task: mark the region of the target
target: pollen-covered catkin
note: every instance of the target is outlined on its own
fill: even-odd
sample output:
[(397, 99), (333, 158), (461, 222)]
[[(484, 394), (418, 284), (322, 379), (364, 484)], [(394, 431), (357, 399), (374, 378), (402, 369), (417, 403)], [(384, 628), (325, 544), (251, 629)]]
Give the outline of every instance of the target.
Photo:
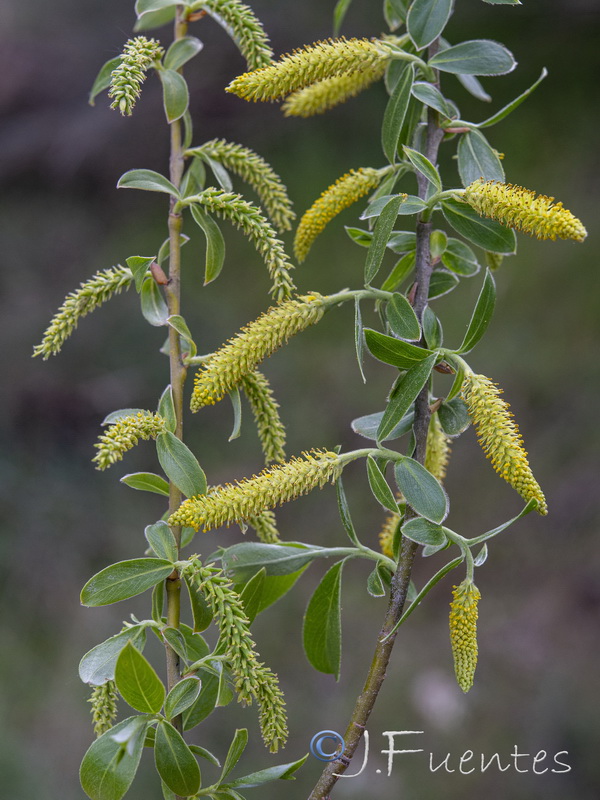
[(467, 373), (462, 388), (462, 395), (477, 432), (478, 440), (496, 472), (514, 488), (525, 501), (533, 499), (537, 500), (537, 511), (543, 515), (547, 514), (547, 506), (545, 497), (530, 468), (522, 437), (509, 409), (509, 405), (501, 397), (501, 390), (487, 376)]
[(322, 113), (355, 96), (383, 77), (387, 64), (384, 60), (361, 70), (331, 77), (301, 89), (288, 96), (282, 106), (282, 110), (285, 116), (307, 117)]
[(223, 486), (207, 494), (187, 499), (170, 517), (168, 523), (172, 526), (193, 527), (196, 531), (201, 527), (206, 531), (235, 523), (247, 521), (266, 510), (274, 508), (336, 480), (342, 471), (339, 455), (325, 450), (312, 450), (281, 464), (266, 468), (259, 474), (236, 483)]
[(166, 431), (166, 421), (161, 415), (147, 411), (139, 411), (138, 413), (122, 417), (109, 427), (106, 433), (102, 434), (95, 446), (98, 451), (92, 461), (96, 463), (97, 470), (104, 470), (123, 458), (124, 454), (135, 446), (140, 438), (145, 440), (156, 439), (159, 434)]
[(260, 363), (297, 333), (318, 322), (326, 311), (322, 296), (315, 292), (297, 299), (284, 301), (273, 307), (245, 327), (204, 362), (196, 374), (194, 387), (191, 400), (191, 410), (195, 412), (204, 406), (216, 403), (247, 376), (252, 374)]
[(351, 170), (326, 189), (301, 218), (295, 235), (294, 251), (300, 263), (305, 259), (314, 241), (330, 221), (342, 211), (362, 197), (375, 189), (386, 174), (385, 170), (378, 170), (370, 168), (360, 168), (356, 170)]
[(554, 203), (554, 198), (541, 195), (536, 196), (535, 192), (515, 185), (492, 181), (486, 181), (480, 178), (466, 187), (462, 196), (480, 215), (490, 218), (508, 226), (541, 239), (573, 239), (582, 243), (587, 235), (587, 231), (579, 219), (562, 206), (562, 202)]
[(470, 579), (465, 579), (459, 586), (454, 588), (449, 621), (451, 644), (457, 681), (463, 692), (467, 693), (473, 684), (478, 655), (477, 634), (478, 602), (481, 596), (479, 591)]

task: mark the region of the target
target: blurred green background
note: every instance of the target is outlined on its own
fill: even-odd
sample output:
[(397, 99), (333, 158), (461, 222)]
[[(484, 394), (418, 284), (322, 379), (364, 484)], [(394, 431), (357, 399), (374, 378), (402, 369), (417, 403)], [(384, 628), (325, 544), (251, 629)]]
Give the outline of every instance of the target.
[[(598, 613), (600, 602), (598, 527), (598, 231), (598, 55), (600, 8), (594, 0), (526, 0), (519, 9), (461, 0), (447, 33), (451, 40), (490, 37), (508, 44), (520, 65), (512, 75), (483, 81), (494, 103), (479, 104), (449, 75), (442, 86), (468, 119), (482, 120), (532, 83), (545, 65), (551, 74), (527, 103), (488, 135), (492, 145), (505, 154), (506, 179), (558, 197), (588, 225), (586, 245), (519, 240), (519, 253), (497, 273), (499, 302), (489, 333), (471, 356), (471, 364), (503, 385), (524, 434), (534, 470), (547, 495), (551, 513), (544, 520), (531, 515), (496, 541), (476, 580), (483, 596), (480, 611), (480, 657), (475, 688), (465, 697), (454, 682), (447, 630), (451, 577), (442, 582), (402, 630), (381, 697), (370, 721), (371, 757), (364, 774), (337, 787), (336, 798), (396, 798), (597, 798), (600, 788), (598, 702)], [(2, 723), (0, 786), (11, 800), (83, 798), (76, 771), (93, 733), (76, 664), (84, 652), (114, 632), (131, 612), (148, 616), (145, 598), (104, 609), (81, 609), (78, 591), (90, 575), (112, 561), (138, 556), (144, 548), (143, 528), (163, 513), (160, 499), (131, 491), (117, 481), (125, 472), (156, 468), (151, 445), (140, 446), (109, 473), (95, 473), (90, 462), (101, 419), (112, 409), (131, 406), (153, 408), (167, 380), (167, 362), (157, 352), (165, 334), (142, 321), (132, 292), (85, 319), (58, 359), (30, 361), (30, 353), (65, 294), (96, 271), (138, 253), (152, 254), (166, 235), (164, 199), (158, 195), (115, 190), (118, 175), (135, 166), (165, 171), (168, 144), (157, 80), (149, 79), (134, 117), (122, 119), (101, 96), (93, 109), (85, 101), (99, 64), (119, 53), (133, 26), (132, 1), (5, 0), (0, 8), (0, 130), (3, 404), (0, 462), (3, 521), (0, 543), (0, 712)], [(380, 85), (322, 118), (284, 120), (275, 105), (252, 106), (222, 92), (225, 84), (245, 67), (231, 43), (211, 21), (202, 21), (190, 31), (205, 41), (205, 50), (188, 68), (197, 144), (216, 135), (243, 142), (266, 156), (285, 179), (300, 214), (329, 183), (351, 167), (383, 165), (378, 132), (387, 96)], [(260, 654), (281, 676), (290, 711), (291, 739), (279, 762), (305, 754), (312, 734), (330, 728), (342, 731), (369, 664), (385, 603), (366, 594), (367, 565), (350, 564), (344, 576), (344, 658), (340, 683), (309, 668), (301, 649), (301, 614), (326, 565), (314, 564), (289, 596), (254, 624)], [(265, 364), (289, 428), (289, 454), (314, 446), (362, 446), (348, 425), (354, 417), (379, 410), (393, 376), (385, 366), (369, 360), (364, 386), (354, 360), (352, 311), (344, 306)], [(240, 234), (227, 230), (228, 263), (220, 280), (201, 291), (203, 241), (195, 230), (185, 250), (185, 315), (203, 352), (211, 350), (268, 305), (265, 269)], [(452, 504), (450, 527), (472, 536), (517, 513), (521, 501), (494, 475), (470, 431), (455, 444), (447, 485)], [(259, 470), (260, 452), (248, 413), (242, 437), (228, 445), (232, 411), (226, 402), (186, 421), (188, 439), (214, 484)], [(299, 288), (324, 292), (360, 284), (364, 252), (346, 237), (340, 223), (356, 224), (358, 205), (327, 230), (297, 273)], [(258, 0), (252, 5), (267, 27), (277, 54), (331, 34), (332, 2)], [(506, 765), (515, 745), (524, 753), (568, 751), (569, 774), (527, 772), (430, 773), (427, 752), (439, 763), (450, 752), (455, 770), (462, 752), (500, 753)], [(278, 515), (285, 537), (330, 545), (344, 543), (331, 487), (282, 509)], [(193, 732), (194, 740), (223, 756), (235, 725), (249, 727), (255, 743), (239, 768), (247, 772), (276, 762), (259, 745), (255, 712), (232, 704)], [(381, 516), (358, 463), (344, 477), (357, 526), (365, 541), (375, 543)], [(450, 342), (461, 335), (481, 281), (478, 276), (435, 304)], [(384, 29), (379, 3), (354, 0), (343, 33), (374, 36)], [(421, 730), (425, 733), (395, 746), (423, 748), (426, 754), (397, 757), (392, 777), (385, 777), (384, 730)], [(305, 798), (321, 769), (311, 758), (295, 783), (276, 784), (259, 791), (263, 798)], [(160, 797), (147, 757), (130, 797)], [(240, 541), (239, 529), (198, 537), (193, 547), (206, 555), (218, 544)], [(444, 148), (440, 165), (449, 185), (457, 179), (452, 143)], [(416, 583), (426, 580), (435, 564), (418, 558)]]

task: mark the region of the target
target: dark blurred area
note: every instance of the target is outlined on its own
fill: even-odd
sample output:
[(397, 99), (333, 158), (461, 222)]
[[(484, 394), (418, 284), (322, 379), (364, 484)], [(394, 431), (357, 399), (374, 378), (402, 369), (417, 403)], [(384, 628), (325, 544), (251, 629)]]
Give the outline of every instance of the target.
[[(501, 384), (520, 426), (551, 511), (547, 518), (527, 517), (491, 544), (489, 559), (476, 575), (480, 592), (480, 659), (474, 689), (465, 697), (454, 680), (446, 623), (451, 585), (463, 579), (457, 572), (440, 583), (402, 629), (382, 694), (369, 724), (372, 755), (365, 773), (338, 786), (335, 797), (426, 800), (434, 797), (592, 800), (599, 796), (598, 621), (600, 606), (598, 368), (599, 317), (598, 288), (598, 54), (600, 7), (595, 0), (527, 0), (518, 8), (461, 0), (447, 33), (451, 41), (487, 37), (506, 43), (520, 62), (514, 74), (482, 82), (494, 98), (490, 106), (471, 98), (451, 75), (442, 85), (467, 119), (482, 120), (531, 85), (544, 65), (551, 73), (528, 101), (488, 134), (492, 145), (505, 154), (506, 179), (558, 198), (587, 224), (586, 245), (519, 240), (519, 252), (497, 272), (498, 302), (490, 330), (469, 361)], [(3, 405), (0, 460), (3, 524), (1, 540), (0, 786), (10, 800), (83, 798), (76, 769), (93, 735), (76, 664), (83, 653), (117, 631), (131, 612), (148, 617), (146, 597), (104, 609), (81, 609), (78, 591), (92, 574), (115, 560), (140, 556), (144, 549), (143, 529), (165, 511), (159, 498), (130, 490), (117, 479), (127, 472), (158, 469), (151, 445), (143, 444), (107, 473), (97, 473), (90, 462), (101, 419), (120, 407), (154, 408), (168, 377), (167, 360), (157, 353), (165, 334), (143, 322), (133, 291), (117, 298), (82, 322), (60, 356), (45, 363), (29, 356), (65, 295), (94, 273), (134, 254), (153, 254), (167, 234), (163, 196), (115, 190), (118, 176), (134, 167), (167, 170), (168, 138), (157, 80), (150, 78), (132, 118), (111, 111), (104, 93), (91, 108), (86, 97), (100, 64), (119, 53), (134, 24), (133, 1), (3, 0), (0, 12), (0, 249), (3, 265), (2, 313)], [(299, 214), (337, 177), (352, 167), (383, 165), (378, 132), (387, 96), (380, 85), (321, 118), (285, 120), (275, 105), (252, 105), (224, 93), (222, 88), (245, 67), (230, 40), (207, 19), (192, 27), (206, 48), (187, 70), (198, 144), (217, 135), (249, 145), (265, 156), (285, 179)], [(301, 648), (301, 615), (326, 565), (314, 563), (292, 592), (253, 626), (261, 655), (280, 674), (289, 705), (291, 737), (284, 754), (273, 760), (259, 743), (255, 710), (219, 709), (192, 737), (223, 758), (235, 727), (249, 726), (254, 744), (236, 774), (301, 757), (314, 733), (324, 729), (343, 730), (366, 671), (385, 605), (365, 592), (369, 565), (351, 563), (344, 572), (344, 656), (340, 683), (309, 668)], [(352, 309), (344, 306), (288, 345), (265, 365), (289, 429), (289, 454), (315, 446), (363, 447), (350, 428), (352, 418), (381, 409), (393, 372), (370, 359), (364, 386), (354, 358)], [(212, 349), (268, 306), (266, 270), (250, 246), (233, 229), (227, 229), (227, 263), (221, 279), (202, 290), (204, 242), (195, 230), (184, 252), (184, 314), (203, 353)], [(491, 470), (470, 431), (456, 442), (446, 483), (452, 504), (449, 526), (473, 536), (519, 512), (520, 500)], [(249, 412), (240, 438), (228, 444), (232, 413), (225, 402), (186, 420), (186, 436), (214, 484), (260, 470), (261, 458)], [(277, 54), (330, 35), (333, 2), (257, 0), (252, 6), (264, 22)], [(295, 276), (301, 291), (360, 286), (364, 254), (335, 223), (323, 235)], [(278, 515), (285, 539), (344, 545), (332, 487), (283, 508)], [(457, 761), (466, 749), (509, 760), (516, 744), (521, 753), (568, 751), (569, 773), (529, 772), (486, 770), (460, 775)], [(374, 547), (382, 516), (358, 463), (344, 477), (360, 536)], [(482, 278), (475, 277), (436, 304), (449, 344), (458, 339), (469, 317)], [(384, 29), (379, 3), (354, 0), (343, 33), (374, 36)], [(272, 784), (254, 793), (264, 798), (306, 798), (321, 769), (312, 757), (293, 783)], [(424, 731), (423, 736), (396, 740), (396, 748), (424, 748), (425, 754), (396, 757), (393, 775), (385, 775), (386, 730)], [(130, 797), (160, 798), (148, 752)], [(241, 540), (239, 529), (198, 536), (192, 549), (207, 556), (217, 545)], [(444, 563), (441, 556), (416, 563), (418, 586)], [(442, 150), (441, 175), (458, 182), (451, 143)], [(456, 773), (428, 770), (429, 751), (437, 765), (451, 752)], [(345, 213), (340, 222), (356, 225), (358, 207)], [(155, 34), (168, 43), (170, 30)]]

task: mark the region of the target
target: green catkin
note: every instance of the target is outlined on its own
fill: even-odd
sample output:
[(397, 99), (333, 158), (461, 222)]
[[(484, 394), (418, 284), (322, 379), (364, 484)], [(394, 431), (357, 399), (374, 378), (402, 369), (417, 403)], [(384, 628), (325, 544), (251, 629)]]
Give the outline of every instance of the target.
[(64, 343), (70, 336), (76, 328), (80, 319), (90, 313), (124, 289), (128, 289), (134, 280), (130, 268), (118, 266), (97, 272), (90, 280), (80, 284), (80, 288), (67, 296), (45, 332), (41, 343), (34, 348), (34, 356), (42, 355), (44, 360), (59, 353)]
[(473, 684), (478, 655), (477, 636), (478, 602), (481, 596), (479, 591), (470, 579), (465, 579), (458, 587), (454, 586), (449, 622), (451, 644), (457, 681), (463, 692), (467, 693)]
[(480, 178), (466, 187), (461, 197), (481, 215), (490, 218), (508, 226), (541, 239), (573, 239), (582, 243), (587, 235), (585, 227), (572, 213), (563, 207), (561, 202), (554, 204), (554, 198), (541, 195), (536, 196), (535, 192), (515, 185), (492, 181), (486, 181)]
[(286, 188), (281, 179), (264, 159), (247, 147), (220, 139), (216, 139), (206, 143), (200, 147), (187, 151), (187, 155), (205, 155), (217, 161), (248, 183), (257, 193), (266, 211), (273, 223), (279, 231), (290, 230), (295, 216)]
[(301, 218), (295, 235), (294, 250), (296, 256), (300, 262), (304, 261), (315, 239), (335, 216), (362, 197), (375, 189), (379, 184), (386, 173), (385, 170), (379, 170), (368, 168), (360, 168), (356, 170), (351, 170), (326, 189)]
[(253, 528), (259, 540), (264, 543), (269, 544), (275, 544), (280, 542), (281, 540), (277, 527), (276, 518), (274, 512), (270, 510), (266, 510), (259, 514), (248, 519), (248, 525)]
[(92, 720), (95, 734), (98, 738), (112, 727), (117, 716), (117, 704), (118, 696), (114, 681), (108, 680), (104, 684), (92, 687), (92, 694), (88, 702), (92, 705)]
[(226, 89), (244, 99), (254, 101), (275, 100), (312, 84), (335, 76), (367, 70), (371, 70), (381, 64), (386, 64), (390, 57), (390, 48), (380, 41), (364, 39), (350, 39), (340, 38), (318, 42), (283, 56), (276, 62), (262, 69), (246, 73), (234, 79)]
[(247, 521), (266, 510), (274, 508), (324, 486), (328, 482), (333, 482), (341, 475), (342, 467), (339, 457), (334, 453), (323, 450), (312, 450), (281, 464), (266, 468), (259, 474), (219, 488), (211, 493), (187, 499), (169, 518), (168, 524), (172, 526), (192, 527), (197, 531), (200, 527), (207, 531), (226, 525)]
[(219, 626), (221, 643), (225, 651), (229, 666), (234, 676), (239, 702), (250, 704), (253, 698), (257, 700), (259, 707), (259, 716), (263, 740), (273, 753), (286, 743), (288, 733), (284, 698), (279, 686), (277, 676), (257, 658), (256, 647), (249, 630), (250, 624), (239, 595), (233, 588), (231, 583), (221, 570), (204, 566), (197, 560), (192, 560), (191, 564), (183, 570), (183, 574), (206, 599)]
[(250, 404), (257, 428), (259, 438), (264, 455), (266, 464), (273, 462), (280, 462), (285, 460), (285, 449), (286, 435), (285, 428), (279, 414), (279, 405), (275, 399), (267, 378), (260, 371), (256, 370), (244, 377), (241, 382), (242, 387)]
[(144, 36), (140, 36), (128, 41), (124, 48), (121, 62), (111, 74), (111, 83), (108, 97), (114, 98), (110, 108), (118, 109), (122, 115), (131, 115), (136, 102), (141, 94), (141, 86), (145, 79), (147, 70), (164, 55), (164, 50), (156, 40), (148, 39)]
[(526, 502), (534, 498), (537, 502), (537, 511), (544, 516), (548, 511), (545, 497), (530, 468), (522, 437), (509, 409), (509, 405), (501, 397), (501, 389), (486, 376), (467, 373), (462, 388), (462, 395), (477, 432), (478, 439), (481, 446), (496, 472), (514, 488)]
[(206, 0), (201, 5), (210, 15), (222, 21), (231, 33), (248, 65), (249, 71), (265, 67), (271, 63), (273, 56), (268, 37), (262, 25), (250, 7), (236, 0)]
[(306, 87), (295, 92), (286, 99), (282, 106), (282, 110), (285, 116), (309, 117), (326, 111), (357, 95), (383, 77), (387, 65), (387, 61), (381, 61), (361, 70), (331, 77)]
[(322, 295), (315, 293), (292, 300), (287, 300), (273, 307), (245, 327), (204, 362), (196, 374), (194, 387), (191, 400), (191, 410), (195, 412), (204, 406), (214, 404), (220, 400), (246, 377), (254, 372), (259, 363), (288, 341), (290, 337), (316, 323), (322, 318), (325, 308)]
[(107, 432), (101, 435), (95, 446), (98, 451), (96, 455), (92, 460), (98, 470), (104, 470), (123, 458), (124, 454), (135, 446), (140, 438), (145, 440), (156, 439), (158, 435), (166, 431), (166, 421), (161, 415), (148, 411), (140, 411), (136, 414), (128, 415), (118, 420), (108, 428)]
[(203, 206), (209, 211), (228, 220), (245, 233), (251, 240), (265, 262), (273, 285), (270, 291), (276, 301), (288, 299), (296, 288), (289, 272), (293, 267), (284, 250), (283, 244), (277, 237), (274, 229), (257, 207), (246, 201), (237, 193), (227, 192), (214, 188), (209, 188), (198, 194), (186, 199), (186, 204), (197, 203)]

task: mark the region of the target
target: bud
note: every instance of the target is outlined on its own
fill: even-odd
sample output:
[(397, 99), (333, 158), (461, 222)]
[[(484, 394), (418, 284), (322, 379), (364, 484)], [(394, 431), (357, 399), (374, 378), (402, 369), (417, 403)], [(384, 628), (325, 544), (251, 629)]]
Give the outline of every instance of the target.
[(454, 660), (455, 672), (458, 684), (466, 694), (472, 686), (478, 657), (477, 634), (478, 602), (481, 596), (479, 591), (470, 579), (466, 579), (459, 586), (454, 588), (449, 621), (451, 646)]

